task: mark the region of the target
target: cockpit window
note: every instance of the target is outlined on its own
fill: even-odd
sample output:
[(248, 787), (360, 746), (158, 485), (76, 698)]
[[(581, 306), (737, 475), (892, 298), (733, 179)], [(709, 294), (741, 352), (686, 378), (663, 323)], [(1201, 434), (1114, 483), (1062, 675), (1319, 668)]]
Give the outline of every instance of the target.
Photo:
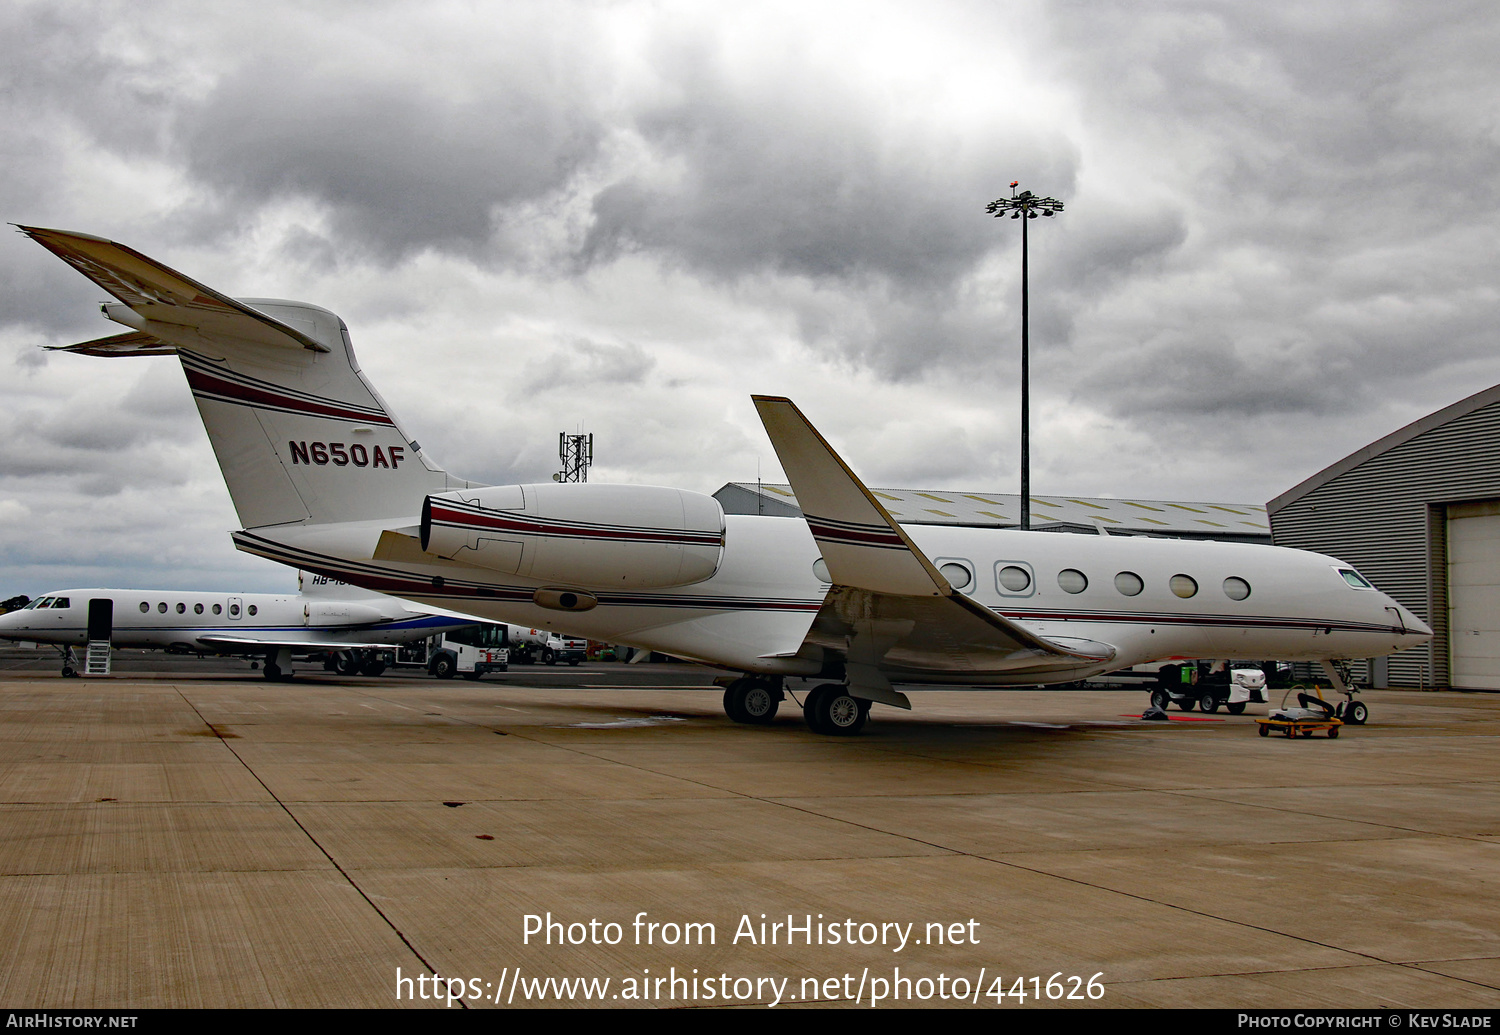
[(1339, 568), (1339, 573), (1350, 586), (1357, 589), (1374, 589), (1373, 585), (1356, 571), (1348, 568)]
[(31, 601), (22, 608), (22, 610), (29, 610), (36, 609), (41, 606), (45, 598), (39, 598)]
[(55, 609), (70, 609), (70, 598), (64, 597), (53, 598), (51, 606)]

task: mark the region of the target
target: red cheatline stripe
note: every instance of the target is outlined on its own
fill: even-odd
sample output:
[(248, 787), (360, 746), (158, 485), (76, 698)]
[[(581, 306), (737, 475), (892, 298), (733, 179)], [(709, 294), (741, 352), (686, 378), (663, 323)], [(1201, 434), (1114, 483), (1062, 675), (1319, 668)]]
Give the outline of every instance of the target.
[(690, 545), (719, 545), (722, 539), (718, 534), (645, 529), (613, 528), (576, 524), (550, 524), (535, 520), (502, 517), (498, 515), (456, 511), (434, 505), (432, 512), (432, 521), (456, 527), (494, 529), (534, 535), (550, 535), (620, 540), (679, 543)]
[(817, 523), (809, 520), (807, 525), (816, 539), (850, 545), (893, 545), (905, 548), (905, 543), (900, 537), (890, 532), (856, 532)]
[(385, 414), (353, 409), (331, 402), (314, 402), (234, 383), (205, 372), (184, 367), (190, 386), (196, 392), (203, 392), (218, 396), (225, 396), (248, 405), (293, 410), (311, 415), (393, 426), (393, 421)]

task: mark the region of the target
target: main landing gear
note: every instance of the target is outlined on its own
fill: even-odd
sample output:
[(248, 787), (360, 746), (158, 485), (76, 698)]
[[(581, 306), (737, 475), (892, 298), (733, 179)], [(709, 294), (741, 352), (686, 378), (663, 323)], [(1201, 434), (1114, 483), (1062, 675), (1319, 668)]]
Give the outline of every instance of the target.
[(267, 653), (263, 667), (263, 676), (268, 681), (290, 681), (293, 675), (292, 670), (292, 655), (290, 649), (282, 648)]
[(810, 692), (803, 706), (804, 717), (807, 724), (814, 732), (826, 735), (852, 736), (862, 729), (868, 718), (871, 702), (851, 695), (845, 685), (829, 683), (820, 685)]
[[(843, 684), (828, 683), (817, 686), (808, 695), (803, 705), (803, 714), (808, 727), (815, 732), (826, 735), (854, 735), (862, 729), (868, 718), (871, 702), (851, 695)], [(736, 722), (748, 724), (768, 724), (773, 722), (786, 693), (779, 678), (747, 676), (735, 680), (726, 687), (723, 700), (725, 713)]]
[(725, 689), (723, 703), (726, 714), (736, 722), (750, 724), (768, 724), (774, 721), (781, 701), (786, 697), (779, 678), (745, 676), (732, 682)]

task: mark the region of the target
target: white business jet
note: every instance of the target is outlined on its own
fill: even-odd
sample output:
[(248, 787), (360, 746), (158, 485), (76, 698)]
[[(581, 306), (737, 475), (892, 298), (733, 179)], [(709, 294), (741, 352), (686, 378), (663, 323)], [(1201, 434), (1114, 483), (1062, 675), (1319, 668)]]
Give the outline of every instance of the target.
[(450, 477), (405, 432), (361, 373), (344, 322), (324, 308), (291, 301), (229, 298), (125, 246), (83, 234), (24, 227), (25, 233), (120, 300), (101, 308), (129, 331), (65, 349), (95, 356), (176, 355), (181, 361), (244, 529), (232, 538), (245, 551), (422, 603), (525, 626), (567, 627), (582, 635), (718, 665), (745, 673), (724, 690), (725, 711), (738, 722), (769, 723), (785, 698), (784, 677), (824, 678), (802, 704), (808, 726), (821, 733), (850, 734), (862, 728), (872, 702), (911, 707), (895, 684), (1031, 685), (1070, 681), (1156, 660), (1252, 656), (1317, 661), (1373, 657), (1420, 645), (1432, 635), (1424, 623), (1334, 557), (1259, 545), (898, 524), (789, 400), (758, 396), (753, 400), (805, 514), (805, 520), (725, 514), (713, 497), (674, 488), (590, 483), (484, 486)]
[(472, 618), (414, 610), (402, 601), (320, 576), (299, 572), (299, 595), (213, 593), (170, 590), (75, 589), (45, 593), (18, 610), (0, 616), (0, 638), (56, 645), (63, 653), (63, 676), (77, 676), (81, 668), (72, 648), (100, 645), (263, 658), (266, 679), (291, 678), (293, 653), (334, 652), (340, 673), (379, 675), (386, 666), (375, 652), (474, 623)]

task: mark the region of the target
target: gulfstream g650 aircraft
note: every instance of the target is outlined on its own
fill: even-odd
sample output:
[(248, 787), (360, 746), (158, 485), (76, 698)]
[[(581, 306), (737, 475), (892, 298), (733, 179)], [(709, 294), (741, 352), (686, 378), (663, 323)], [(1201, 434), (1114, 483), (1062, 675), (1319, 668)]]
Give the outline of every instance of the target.
[(757, 397), (753, 400), (805, 514), (805, 520), (725, 514), (713, 497), (673, 488), (592, 483), (484, 486), (453, 478), (435, 464), (397, 422), (358, 368), (345, 324), (331, 312), (302, 302), (229, 298), (121, 245), (82, 234), (22, 227), (29, 235), (118, 299), (102, 311), (130, 331), (67, 348), (93, 356), (176, 355), (182, 364), (244, 529), (233, 536), (240, 549), (371, 589), (497, 621), (552, 627), (727, 667), (746, 674), (725, 690), (725, 711), (740, 722), (770, 722), (784, 697), (783, 676), (827, 678), (802, 705), (809, 726), (822, 733), (855, 733), (873, 702), (910, 707), (893, 683), (1020, 685), (1069, 681), (1159, 659), (1261, 657), (1294, 660), (1368, 658), (1419, 645), (1432, 635), (1422, 622), (1335, 558), (1269, 546), (897, 524), (789, 399)]

